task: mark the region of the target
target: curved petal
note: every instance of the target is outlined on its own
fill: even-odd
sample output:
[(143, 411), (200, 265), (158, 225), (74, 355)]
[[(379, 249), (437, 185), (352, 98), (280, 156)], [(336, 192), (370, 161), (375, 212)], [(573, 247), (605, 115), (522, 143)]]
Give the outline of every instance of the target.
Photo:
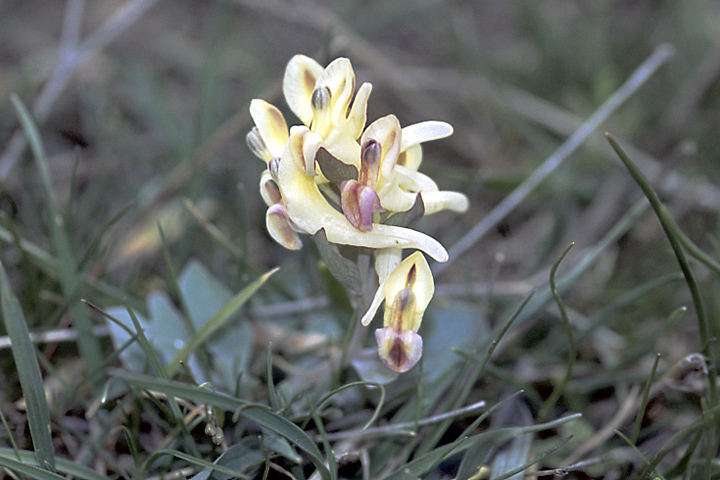
[(414, 366), (421, 357), (423, 344), (422, 339), (416, 332), (410, 330), (400, 331), (396, 331), (389, 327), (386, 327), (381, 329), (377, 329), (375, 333), (378, 346), (378, 354), (382, 361), (391, 369), (401, 373), (407, 371)]
[(315, 160), (318, 148), (319, 148), (322, 142), (322, 138), (315, 133), (309, 132), (304, 139), (303, 150), (304, 167), (305, 173), (309, 176), (316, 176), (316, 162)]
[(404, 212), (412, 208), (417, 194), (406, 191), (398, 187), (396, 182), (393, 187), (385, 188), (381, 197), (380, 196), (380, 201), (382, 208), (390, 212)]
[(415, 170), (403, 166), (397, 165), (395, 168), (395, 177), (399, 186), (402, 188), (416, 193), (421, 192), (427, 192), (438, 191), (439, 189), (436, 183), (430, 177)]
[(334, 128), (324, 140), (323, 145), (330, 153), (345, 164), (352, 165), (359, 169), (360, 166), (360, 156), (361, 150), (357, 140), (350, 135), (346, 129), (340, 128)]
[(282, 196), (269, 171), (265, 170), (261, 175), (260, 186), (260, 190), (261, 196), (268, 207), (282, 202)]
[(298, 250), (302, 247), (302, 243), (291, 222), (288, 218), (285, 208), (280, 204), (275, 204), (268, 209), (266, 215), (266, 226), (269, 233), (274, 240), (285, 248), (293, 250)]
[(362, 135), (360, 143), (361, 147), (371, 140), (375, 140), (382, 146), (380, 176), (378, 181), (379, 195), (383, 196), (382, 190), (384, 185), (391, 181), (398, 156), (400, 152), (401, 138), (401, 133), (399, 121), (393, 114), (380, 118), (369, 125)]
[(367, 326), (373, 319), (380, 305), (385, 299), (385, 286), (387, 279), (400, 263), (402, 258), (402, 249), (389, 248), (376, 252), (375, 265), (375, 269), (378, 276), (379, 286), (367, 311), (363, 316), (361, 320), (362, 325)]
[(317, 62), (311, 58), (303, 55), (296, 55), (288, 62), (283, 79), (283, 92), (287, 103), (290, 108), (304, 124), (309, 125), (312, 120), (313, 114), (311, 103), (311, 99), (318, 77), (323, 73), (323, 67)]
[(268, 149), (257, 127), (253, 127), (250, 132), (246, 135), (246, 142), (250, 150), (259, 158), (263, 160), (267, 163), (273, 158)]
[(442, 262), (447, 261), (448, 254), (444, 247), (432, 237), (411, 229), (374, 223), (371, 231), (362, 232), (352, 226), (342, 213), (331, 206), (323, 196), (313, 178), (305, 174), (302, 165), (302, 142), (292, 137), (303, 135), (302, 127), (292, 127), (290, 140), (286, 145), (286, 150), (280, 163), (278, 173), (278, 185), (283, 196), (289, 217), (300, 230), (313, 235), (321, 228), (325, 229), (328, 241), (332, 243), (359, 246), (378, 249), (389, 248), (410, 248), (422, 250), (436, 260)]
[[(431, 270), (422, 253), (416, 251), (402, 261), (387, 279), (385, 287), (385, 315), (384, 326), (393, 328), (397, 330), (408, 330), (417, 331), (420, 325), (423, 314), (434, 294), (434, 282)], [(414, 302), (406, 302), (406, 296), (405, 292), (408, 287), (411, 293)], [(399, 297), (403, 297), (400, 305), (404, 308), (407, 303), (412, 303), (412, 307), (404, 311), (398, 305)]]
[(402, 142), (401, 151), (405, 151), (410, 147), (425, 142), (440, 139), (448, 136), (453, 133), (453, 129), (451, 125), (445, 122), (439, 121), (425, 121), (419, 123), (407, 126), (402, 129)]
[(281, 112), (273, 105), (261, 99), (255, 99), (251, 101), (249, 110), (255, 124), (266, 146), (272, 157), (278, 157), (283, 154), (284, 145), (288, 138), (288, 128), (285, 120)]
[(337, 125), (345, 121), (347, 113), (355, 88), (355, 74), (351, 63), (349, 59), (341, 57), (336, 59), (329, 64), (320, 75), (317, 80), (315, 87), (316, 89), (327, 87), (330, 93), (331, 115), (332, 122)]
[(415, 144), (401, 151), (398, 158), (397, 165), (405, 167), (411, 170), (417, 171), (422, 161), (422, 148), (420, 144)]
[(466, 195), (458, 192), (448, 191), (440, 191), (436, 192), (422, 192), (421, 194), (425, 209), (425, 213), (426, 215), (435, 213), (442, 210), (450, 210), (461, 213), (465, 212), (469, 207), (469, 201)]
[(351, 110), (347, 118), (348, 129), (352, 137), (355, 139), (359, 138), (365, 125), (367, 116), (367, 107), (368, 99), (372, 89), (372, 85), (366, 82), (361, 85), (356, 94), (352, 106)]

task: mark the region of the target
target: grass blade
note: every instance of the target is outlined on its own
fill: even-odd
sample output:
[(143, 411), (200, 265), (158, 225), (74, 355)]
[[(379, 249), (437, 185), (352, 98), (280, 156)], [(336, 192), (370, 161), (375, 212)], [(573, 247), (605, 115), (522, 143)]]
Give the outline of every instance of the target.
[(573, 243), (565, 249), (558, 259), (553, 265), (550, 272), (550, 289), (557, 305), (563, 322), (566, 328), (568, 337), (568, 356), (565, 373), (543, 405), (538, 416), (539, 421), (545, 419), (560, 397), (571, 375), (576, 355), (576, 343), (573, 328), (569, 320), (563, 303), (557, 288), (555, 277), (556, 272), (559, 265), (569, 251), (575, 245)]
[(433, 272), (436, 276), (469, 249), (513, 210), (539, 185), (569, 157), (614, 111), (634, 94), (674, 53), (674, 49), (669, 45), (661, 45), (638, 67), (622, 86), (617, 89), (568, 139), (510, 194), (448, 250), (450, 259), (446, 263), (434, 265)]
[(59, 278), (63, 294), (70, 305), (70, 310), (75, 327), (78, 331), (78, 345), (91, 377), (97, 373), (96, 369), (102, 362), (102, 356), (99, 342), (92, 332), (92, 323), (86, 310), (78, 301), (71, 301), (78, 295), (78, 291), (81, 284), (77, 269), (77, 263), (72, 254), (71, 243), (62, 225), (62, 219), (58, 210), (44, 148), (37, 128), (29, 113), (17, 95), (13, 94), (11, 100), (20, 120), (21, 125), (30, 144), (40, 175), (48, 206), (50, 231), (54, 249), (58, 259)]
[(26, 404), (28, 421), (38, 465), (46, 470), (55, 471), (55, 458), (50, 429), (50, 416), (46, 400), (39, 366), (34, 349), (19, 301), (12, 291), (3, 265), (0, 262), (0, 295), (2, 306), (2, 312), (7, 332), (12, 342), (12, 353)]
[(719, 399), (716, 384), (716, 375), (718, 359), (717, 350), (713, 344), (711, 330), (697, 282), (681, 245), (678, 233), (679, 229), (670, 216), (646, 178), (613, 138), (609, 134), (605, 134), (607, 139), (635, 181), (642, 190), (659, 220), (680, 266), (691, 294), (696, 311), (700, 337), (703, 347), (703, 353), (712, 360), (712, 371), (708, 377), (709, 381), (711, 405), (717, 407)]
[(240, 415), (275, 433), (284, 437), (306, 453), (321, 474), (322, 478), (326, 480), (329, 478), (329, 472), (323, 462), (321, 453), (311, 438), (295, 424), (260, 405), (252, 404), (229, 395), (182, 383), (141, 375), (137, 375), (120, 370), (115, 373), (116, 377), (124, 380), (130, 384), (145, 389), (152, 390), (164, 393), (170, 397), (179, 397), (193, 402), (197, 404), (208, 404), (227, 411), (238, 411)]
[[(39, 468), (36, 462), (34, 452), (24, 450), (18, 451), (8, 448), (0, 448), (0, 464), (10, 469), (23, 473), (37, 479), (46, 478), (50, 479), (65, 478), (53, 473), (48, 472)], [(79, 479), (86, 480), (107, 480), (107, 477), (99, 474), (91, 469), (76, 463), (76, 462), (58, 458), (56, 462), (57, 471), (68, 476)], [(18, 454), (20, 457), (20, 461), (15, 460)], [(24, 466), (21, 468), (16, 468), (20, 465)]]

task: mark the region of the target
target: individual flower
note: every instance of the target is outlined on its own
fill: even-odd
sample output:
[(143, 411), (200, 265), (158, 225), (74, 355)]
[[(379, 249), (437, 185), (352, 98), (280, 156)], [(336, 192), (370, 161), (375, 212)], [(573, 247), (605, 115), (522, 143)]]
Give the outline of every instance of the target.
[(363, 83), (355, 95), (355, 75), (350, 60), (346, 58), (338, 58), (324, 68), (314, 60), (302, 55), (296, 55), (288, 62), (283, 80), (283, 92), (288, 106), (307, 127), (322, 138), (324, 147), (335, 157), (347, 164), (356, 164), (359, 152), (359, 146), (356, 140), (361, 134), (366, 122), (367, 103), (372, 87), (370, 83)]
[(331, 243), (378, 249), (395, 248), (409, 248), (421, 250), (440, 262), (447, 261), (448, 255), (444, 247), (430, 236), (409, 228), (373, 223), (371, 231), (362, 231), (350, 223), (345, 215), (332, 206), (321, 192), (313, 177), (306, 174), (306, 165), (316, 153), (317, 144), (307, 145), (308, 138), (313, 133), (303, 126), (293, 126), (290, 131), (290, 137), (278, 165), (277, 182), (287, 216), (292, 222), (292, 227), (302, 232), (312, 235), (322, 228), (326, 232), (327, 240)]
[(375, 334), (378, 345), (378, 353), (383, 362), (390, 368), (399, 372), (405, 372), (414, 366), (421, 356), (423, 343), (418, 331), (425, 311), (434, 293), (434, 283), (432, 274), (426, 260), (420, 252), (414, 252), (399, 264), (384, 282), (383, 289), (385, 303), (384, 322), (384, 327), (376, 330)]
[[(408, 211), (415, 204), (417, 195), (421, 196), (425, 215), (446, 209), (462, 212), (468, 208), (467, 196), (457, 192), (440, 191), (434, 181), (427, 176), (411, 168), (397, 164), (401, 153), (409, 150), (423, 142), (452, 134), (452, 127), (444, 122), (429, 122), (401, 129), (397, 118), (392, 114), (374, 121), (364, 132), (360, 140), (360, 162), (357, 180), (348, 180), (341, 185), (342, 209), (349, 221), (357, 228), (365, 231), (371, 229), (372, 214), (382, 209), (392, 213)], [(414, 158), (410, 166), (416, 168), (419, 164), (419, 159)], [(403, 141), (405, 134), (409, 138), (404, 145)]]

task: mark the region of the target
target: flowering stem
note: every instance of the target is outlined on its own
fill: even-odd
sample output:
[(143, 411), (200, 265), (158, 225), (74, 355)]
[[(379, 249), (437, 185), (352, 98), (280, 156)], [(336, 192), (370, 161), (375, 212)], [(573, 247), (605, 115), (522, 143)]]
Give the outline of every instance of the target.
[(339, 384), (339, 376), (349, 360), (355, 357), (357, 353), (361, 350), (367, 337), (368, 328), (358, 328), (361, 318), (369, 306), (371, 301), (371, 291), (370, 284), (371, 274), (370, 255), (366, 253), (359, 253), (356, 263), (360, 276), (362, 288), (356, 293), (348, 291), (353, 308), (353, 312), (348, 330), (344, 340), (336, 371), (336, 384)]

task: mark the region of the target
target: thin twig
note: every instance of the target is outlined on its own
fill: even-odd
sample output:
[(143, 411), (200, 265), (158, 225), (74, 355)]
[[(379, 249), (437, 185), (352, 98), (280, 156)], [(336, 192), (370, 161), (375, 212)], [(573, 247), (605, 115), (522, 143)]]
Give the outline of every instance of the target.
[(450, 260), (443, 264), (436, 264), (433, 269), (435, 274), (439, 274), (469, 249), (513, 210), (538, 186), (554, 171), (621, 105), (657, 71), (659, 67), (666, 63), (673, 53), (673, 48), (668, 45), (661, 45), (639, 66), (622, 86), (577, 130), (519, 186), (478, 223), (454, 245), (449, 250)]
[(367, 428), (363, 430), (343, 431), (326, 434), (326, 439), (331, 441), (360, 436), (371, 436), (393, 434), (399, 434), (414, 435), (415, 428), (424, 426), (469, 415), (477, 411), (486, 407), (486, 401), (479, 401), (479, 402), (448, 412), (441, 414), (432, 416), (421, 420), (387, 425), (380, 427)]
[[(30, 338), (32, 342), (37, 344), (46, 343), (68, 342), (77, 340), (79, 335), (78, 331), (75, 329), (65, 328), (67, 329), (58, 329), (50, 330), (39, 333), (30, 332)], [(109, 335), (109, 328), (105, 324), (93, 327), (92, 332), (95, 337), (104, 337)], [(0, 339), (0, 350), (12, 347), (12, 343), (9, 336), (2, 336)]]

